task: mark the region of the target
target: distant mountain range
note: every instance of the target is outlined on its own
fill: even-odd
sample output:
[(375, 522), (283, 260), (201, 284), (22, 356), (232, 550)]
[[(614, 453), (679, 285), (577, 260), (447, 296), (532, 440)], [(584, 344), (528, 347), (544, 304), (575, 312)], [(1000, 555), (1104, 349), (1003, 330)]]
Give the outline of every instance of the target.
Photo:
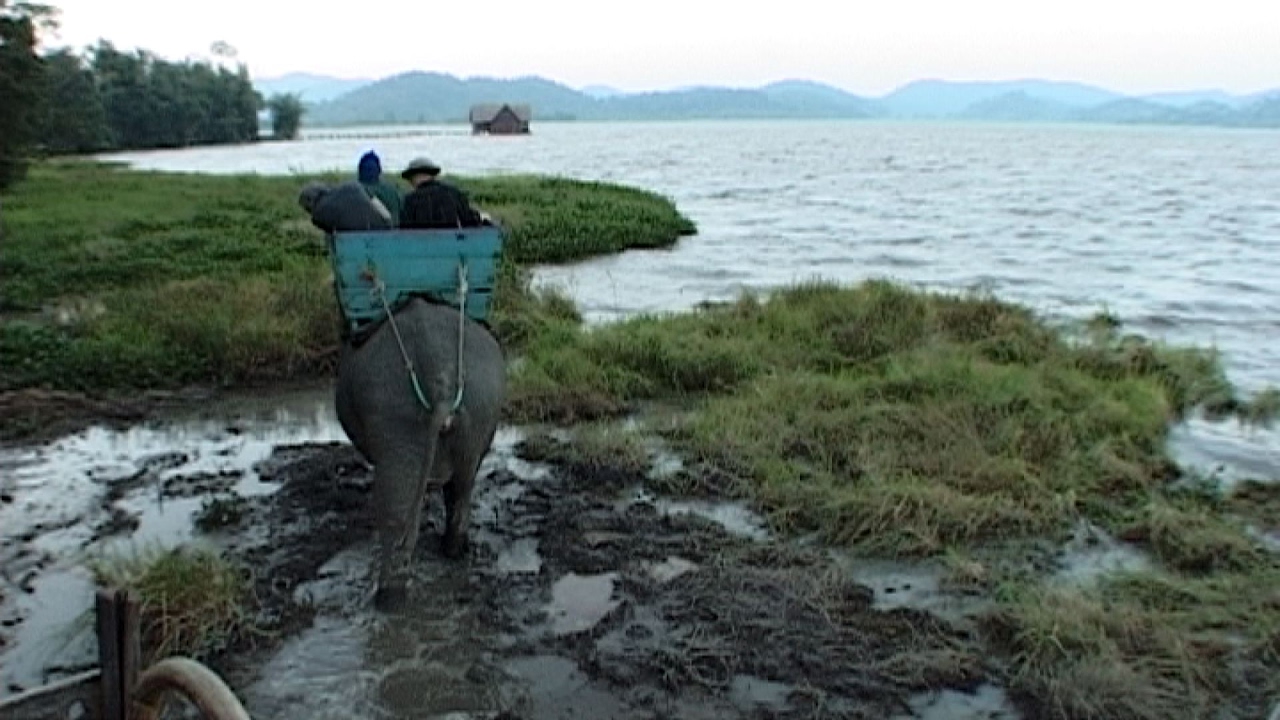
[(319, 103), (333, 100), (345, 94), (374, 83), (373, 79), (345, 79), (306, 73), (292, 73), (280, 77), (254, 81), (255, 88), (265, 97), (277, 94), (297, 94), (304, 103)]
[(628, 120), (862, 118), (1020, 122), (1072, 122), (1195, 125), (1280, 128), (1280, 89), (1252, 95), (1236, 95), (1214, 90), (1130, 96), (1090, 85), (1032, 79), (997, 82), (914, 81), (880, 98), (861, 97), (829, 85), (803, 80), (787, 80), (751, 89), (697, 86), (662, 92), (630, 93), (599, 85), (577, 89), (535, 76), (506, 79), (479, 77), (463, 79), (448, 74), (413, 71), (378, 80), (350, 80), (301, 73), (254, 82), (264, 96), (284, 92), (298, 93), (309, 108), (303, 122), (312, 127), (388, 123), (448, 123), (464, 121), (472, 104), (491, 102), (530, 103), (535, 120), (623, 121)]

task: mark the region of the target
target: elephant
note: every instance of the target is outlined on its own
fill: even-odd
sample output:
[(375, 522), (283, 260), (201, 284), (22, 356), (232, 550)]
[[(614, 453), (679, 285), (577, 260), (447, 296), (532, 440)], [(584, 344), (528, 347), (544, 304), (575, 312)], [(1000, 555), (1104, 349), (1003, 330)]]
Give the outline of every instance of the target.
[[(468, 318), (461, 322), (462, 353), (459, 358), (460, 314), (457, 309), (416, 298), (394, 313), (394, 328), (386, 321), (358, 346), (344, 342), (339, 360), (335, 402), (339, 422), (355, 447), (374, 467), (373, 506), (378, 544), (376, 607), (394, 610), (406, 597), (410, 566), (417, 542), (424, 502), (436, 487), (442, 487), (447, 521), (441, 545), (445, 556), (455, 560), (466, 551), (472, 492), (477, 471), (495, 436), (506, 394), (505, 355), (499, 343), (485, 328)], [(395, 333), (397, 329), (429, 409), (418, 397)], [(459, 359), (464, 373), (461, 400), (456, 408)]]
[[(402, 604), (406, 596), (411, 563), (417, 543), (424, 502), (435, 488), (442, 487), (447, 520), (442, 545), (446, 557), (458, 558), (466, 551), (472, 492), (479, 465), (491, 447), (506, 396), (505, 351), (488, 329), (453, 307), (415, 297), (394, 310), (391, 319), (344, 338), (339, 355), (335, 402), (339, 422), (354, 446), (374, 468), (373, 505), (378, 542), (376, 607), (391, 610)], [(382, 218), (372, 210), (362, 189), (352, 182), (331, 189), (317, 183), (304, 187), (298, 202), (311, 216), (312, 222), (325, 231), (386, 228)], [(460, 395), (459, 364), (462, 369)]]

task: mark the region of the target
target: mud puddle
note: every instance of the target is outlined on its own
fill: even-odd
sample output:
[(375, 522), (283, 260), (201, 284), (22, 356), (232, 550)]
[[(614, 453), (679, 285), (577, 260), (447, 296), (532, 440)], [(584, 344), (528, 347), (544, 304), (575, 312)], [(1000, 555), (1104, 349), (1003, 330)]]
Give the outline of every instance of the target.
[[(372, 611), (372, 528), (368, 517), (369, 473), (345, 444), (315, 444), (282, 449), (262, 474), (280, 487), (276, 494), (252, 499), (240, 525), (225, 529), (230, 550), (256, 569), (263, 617), (275, 618), (282, 643), (215, 661), (216, 668), (238, 689), (253, 717), (369, 718), (698, 718), (1015, 717), (1001, 695), (982, 683), (992, 673), (972, 635), (933, 613), (910, 607), (884, 607), (869, 590), (823, 551), (779, 543), (757, 533), (764, 523), (740, 506), (690, 505), (636, 492), (637, 479), (618, 474), (597, 477), (520, 459), (521, 431), (503, 429), (478, 478), (469, 557), (448, 562), (437, 551), (443, 520), (439, 499), (434, 497), (423, 533), (409, 606), (399, 614)], [(250, 537), (236, 528), (270, 528), (265, 537)]]
[(85, 561), (105, 553), (134, 553), (198, 538), (192, 519), (214, 497), (253, 497), (274, 491), (275, 485), (263, 481), (257, 469), (279, 444), (344, 439), (330, 408), (328, 388), (308, 387), (259, 397), (233, 396), (198, 410), (158, 416), (154, 422), (122, 428), (95, 426), (44, 444), (0, 448), (0, 698), (84, 669), (96, 660), (88, 615), (94, 585)]
[(1071, 537), (1058, 558), (1056, 570), (1048, 579), (1051, 583), (1082, 586), (1092, 584), (1109, 575), (1145, 571), (1153, 568), (1155, 564), (1148, 553), (1134, 545), (1117, 539), (1092, 523), (1082, 522), (1074, 529)]

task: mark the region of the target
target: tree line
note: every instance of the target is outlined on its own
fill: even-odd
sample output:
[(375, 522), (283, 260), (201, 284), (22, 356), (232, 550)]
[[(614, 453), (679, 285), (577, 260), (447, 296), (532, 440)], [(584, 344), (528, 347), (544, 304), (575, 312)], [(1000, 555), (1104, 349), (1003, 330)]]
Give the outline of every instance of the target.
[(44, 56), (44, 117), (37, 131), (37, 145), (54, 154), (251, 142), (258, 139), (258, 112), (263, 103), (242, 65), (237, 72), (199, 62), (170, 63), (142, 50), (125, 54), (102, 40), (83, 58), (64, 49)]
[(55, 11), (47, 5), (0, 0), (0, 189), (21, 178), (28, 158), (37, 154), (67, 154), (251, 142), (259, 140), (259, 111), (266, 107), (272, 112), (272, 136), (283, 139), (296, 138), (303, 107), (296, 95), (275, 96), (266, 102), (254, 88), (244, 64), (234, 70), (200, 61), (169, 62), (145, 50), (123, 52), (104, 40), (80, 54), (66, 49), (39, 53), (40, 34), (55, 27)]

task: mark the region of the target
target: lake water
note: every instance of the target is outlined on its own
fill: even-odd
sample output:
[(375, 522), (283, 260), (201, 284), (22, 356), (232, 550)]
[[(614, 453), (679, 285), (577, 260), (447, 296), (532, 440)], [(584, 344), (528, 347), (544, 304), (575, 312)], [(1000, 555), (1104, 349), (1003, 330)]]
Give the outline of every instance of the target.
[[(319, 137), (292, 143), (112, 155), (144, 168), (220, 173), (280, 173), (351, 168), (363, 151), (375, 148), (389, 174), (423, 153), (457, 174), (532, 172), (627, 183), (664, 193), (698, 224), (699, 232), (670, 250), (628, 253), (539, 271), (538, 280), (566, 288), (593, 322), (645, 311), (680, 310), (705, 300), (731, 299), (744, 288), (765, 288), (818, 277), (850, 282), (881, 276), (936, 289), (984, 288), (1055, 318), (1081, 318), (1104, 308), (1120, 316), (1132, 330), (1171, 341), (1215, 345), (1223, 351), (1230, 378), (1248, 392), (1280, 382), (1280, 340), (1280, 306), (1280, 134), (1265, 131), (1053, 125), (774, 121), (661, 123), (537, 124), (529, 137), (475, 137), (459, 126), (416, 127), (417, 137), (376, 137), (406, 131), (406, 127), (314, 131)], [(1226, 465), (1228, 472), (1276, 477), (1280, 461), (1275, 435), (1198, 423), (1183, 431), (1199, 438), (1188, 451), (1197, 464)]]

